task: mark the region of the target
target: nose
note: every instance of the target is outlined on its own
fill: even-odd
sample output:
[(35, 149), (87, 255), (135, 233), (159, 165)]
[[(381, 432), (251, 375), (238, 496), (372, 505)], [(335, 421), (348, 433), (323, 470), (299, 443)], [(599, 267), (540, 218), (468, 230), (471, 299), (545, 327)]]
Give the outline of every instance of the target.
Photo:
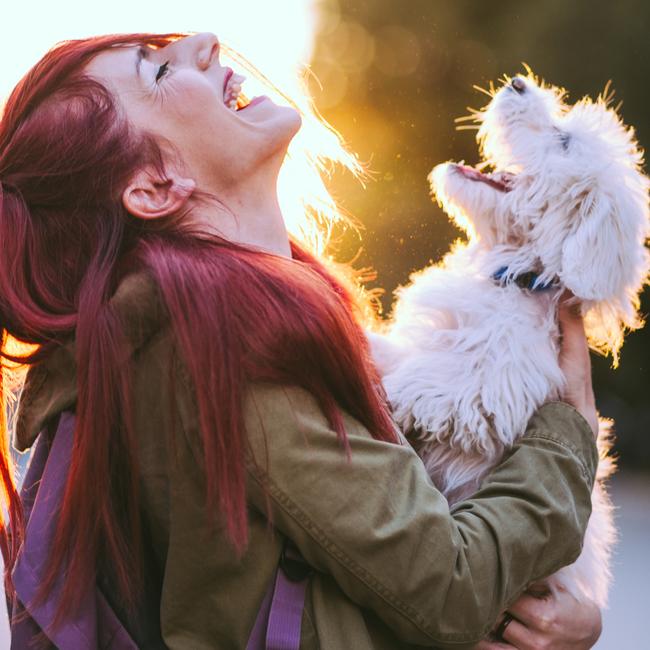
[(220, 43), (218, 38), (214, 33), (205, 32), (194, 36), (197, 40), (197, 55), (196, 59), (199, 66), (202, 70), (207, 69), (215, 59), (218, 60), (220, 49)]
[(517, 93), (522, 94), (526, 89), (526, 85), (523, 79), (519, 77), (514, 77), (511, 82), (512, 87)]
[(205, 70), (216, 60), (218, 60), (220, 49), (220, 43), (218, 38), (215, 34), (208, 32), (204, 32), (185, 37), (167, 46), (175, 50), (178, 56), (187, 63), (197, 65), (199, 69)]

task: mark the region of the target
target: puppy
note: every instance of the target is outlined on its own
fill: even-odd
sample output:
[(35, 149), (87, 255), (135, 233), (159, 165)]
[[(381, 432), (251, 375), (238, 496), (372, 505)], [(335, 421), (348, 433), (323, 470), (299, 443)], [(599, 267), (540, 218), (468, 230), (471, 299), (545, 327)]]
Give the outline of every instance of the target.
[[(640, 328), (639, 295), (647, 281), (650, 265), (646, 242), (649, 232), (648, 178), (642, 172), (643, 159), (632, 130), (625, 127), (605, 96), (568, 105), (563, 90), (542, 84), (529, 72), (528, 76), (515, 76), (494, 93), (488, 105), (472, 117), (479, 123), (478, 140), (484, 162), (476, 169), (452, 162), (436, 166), (429, 176), (433, 194), (445, 211), (467, 235), (467, 243), (457, 243), (441, 262), (413, 275), (409, 285), (398, 290), (391, 320), (384, 331), (371, 335), (373, 352), (397, 421), (421, 455), (434, 482), (452, 504), (470, 495), (525, 430), (528, 421), (540, 405), (560, 398), (565, 381), (558, 362), (559, 336), (556, 313), (559, 297), (568, 288), (580, 303), (590, 346), (599, 352), (612, 354), (615, 366), (625, 331)], [(604, 607), (610, 580), (609, 561), (615, 535), (610, 506), (602, 482), (611, 469), (604, 450), (583, 552), (577, 562), (551, 578), (551, 587), (559, 582), (576, 596), (586, 596)], [(606, 422), (600, 439), (607, 447)]]

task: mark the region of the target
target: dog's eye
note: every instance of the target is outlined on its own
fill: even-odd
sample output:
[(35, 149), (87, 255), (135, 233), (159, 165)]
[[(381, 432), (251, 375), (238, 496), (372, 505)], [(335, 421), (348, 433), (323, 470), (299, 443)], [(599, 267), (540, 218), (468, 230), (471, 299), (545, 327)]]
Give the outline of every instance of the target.
[(567, 132), (558, 131), (559, 140), (565, 152), (566, 151), (568, 150), (571, 137), (570, 134), (566, 133)]

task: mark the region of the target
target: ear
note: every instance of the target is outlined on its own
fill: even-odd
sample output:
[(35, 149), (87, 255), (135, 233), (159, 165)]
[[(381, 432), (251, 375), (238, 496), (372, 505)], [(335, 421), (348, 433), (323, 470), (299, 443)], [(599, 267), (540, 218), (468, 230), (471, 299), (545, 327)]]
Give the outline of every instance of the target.
[(584, 197), (573, 216), (577, 221), (573, 231), (564, 242), (562, 252), (562, 266), (560, 276), (563, 284), (581, 299), (598, 301), (622, 298), (630, 288), (638, 289), (643, 280), (639, 275), (644, 244), (643, 227), (644, 216), (635, 202), (622, 196), (606, 193), (599, 189), (592, 189)]
[(135, 217), (146, 219), (155, 219), (176, 213), (186, 205), (196, 186), (195, 180), (181, 177), (174, 172), (169, 172), (164, 179), (152, 168), (148, 167), (137, 172), (132, 178), (122, 194), (122, 202), (126, 210)]

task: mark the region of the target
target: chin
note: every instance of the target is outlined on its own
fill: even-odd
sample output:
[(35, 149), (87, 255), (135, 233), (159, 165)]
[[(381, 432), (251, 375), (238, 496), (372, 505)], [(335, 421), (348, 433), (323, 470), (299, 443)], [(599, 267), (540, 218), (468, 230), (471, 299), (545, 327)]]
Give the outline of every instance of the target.
[(258, 123), (279, 139), (287, 139), (288, 142), (297, 134), (301, 127), (302, 123), (302, 118), (299, 112), (292, 107), (276, 104), (270, 100), (256, 107), (258, 113), (257, 117), (261, 118)]
[(284, 107), (288, 114), (286, 120), (288, 124), (290, 124), (293, 129), (292, 133), (292, 137), (296, 135), (300, 129), (302, 125), (302, 117), (299, 112), (295, 109), (291, 107)]
[(302, 125), (302, 118), (299, 112), (295, 108), (284, 106), (276, 106), (277, 112), (277, 116), (276, 121), (278, 134), (284, 136), (287, 140), (287, 145), (299, 131)]
[(298, 111), (290, 107), (282, 106), (278, 106), (274, 104), (274, 108), (273, 112), (264, 123), (264, 128), (268, 137), (267, 141), (270, 151), (275, 151), (284, 155), (292, 140), (298, 133), (302, 125), (302, 118)]

